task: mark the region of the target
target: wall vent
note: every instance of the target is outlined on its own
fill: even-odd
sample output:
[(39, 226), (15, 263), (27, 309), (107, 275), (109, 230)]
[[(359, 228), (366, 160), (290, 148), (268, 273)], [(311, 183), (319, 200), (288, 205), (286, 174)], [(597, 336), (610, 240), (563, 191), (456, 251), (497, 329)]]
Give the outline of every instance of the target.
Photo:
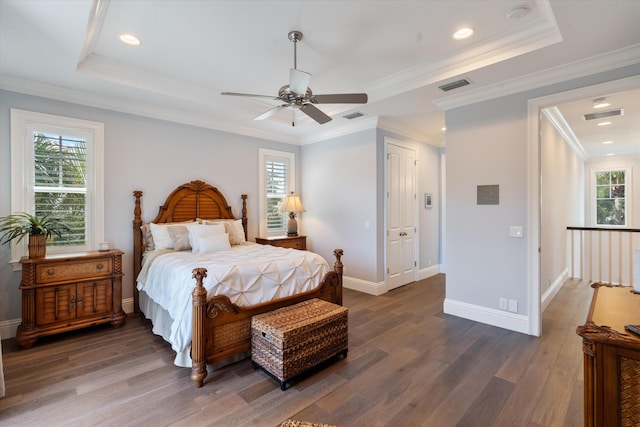
[(438, 87), (443, 91), (448, 91), (462, 87), (470, 84), (470, 81), (466, 79), (461, 79), (459, 80), (444, 84)]
[(360, 112), (355, 112), (343, 116), (343, 118), (350, 120), (364, 116), (364, 114)]
[(595, 113), (585, 114), (583, 116), (586, 121), (591, 120), (605, 118), (607, 117), (620, 116), (624, 115), (624, 108), (620, 108), (618, 109), (617, 109), (605, 111)]

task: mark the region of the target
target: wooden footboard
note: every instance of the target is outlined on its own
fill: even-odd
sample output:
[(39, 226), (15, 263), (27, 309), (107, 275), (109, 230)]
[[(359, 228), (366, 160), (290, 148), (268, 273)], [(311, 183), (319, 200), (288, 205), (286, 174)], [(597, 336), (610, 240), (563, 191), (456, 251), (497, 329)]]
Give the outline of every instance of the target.
[(192, 346), (191, 350), (192, 364), (191, 379), (195, 382), (197, 387), (201, 387), (207, 375), (207, 364), (214, 364), (228, 359), (234, 356), (249, 352), (251, 348), (251, 317), (255, 315), (310, 299), (317, 298), (337, 304), (342, 305), (342, 283), (343, 265), (341, 261), (343, 249), (337, 249), (333, 251), (336, 258), (334, 265), (334, 270), (327, 273), (324, 277), (319, 287), (311, 291), (257, 305), (245, 307), (240, 307), (234, 304), (225, 296), (214, 296), (208, 302), (206, 298), (207, 293), (202, 282), (207, 275), (206, 268), (197, 268), (193, 270), (193, 276), (196, 280), (196, 286), (192, 294), (193, 316)]

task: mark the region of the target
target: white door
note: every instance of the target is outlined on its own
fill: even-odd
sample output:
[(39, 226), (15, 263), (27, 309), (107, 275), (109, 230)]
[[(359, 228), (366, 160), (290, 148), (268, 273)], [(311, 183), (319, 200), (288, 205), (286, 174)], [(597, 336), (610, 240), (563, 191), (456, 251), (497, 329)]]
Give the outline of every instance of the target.
[(416, 235), (415, 212), (417, 200), (416, 189), (416, 154), (414, 150), (387, 143), (387, 218), (386, 223), (387, 231), (387, 253), (386, 257), (387, 267), (387, 289), (390, 290), (416, 280), (417, 263), (416, 256)]

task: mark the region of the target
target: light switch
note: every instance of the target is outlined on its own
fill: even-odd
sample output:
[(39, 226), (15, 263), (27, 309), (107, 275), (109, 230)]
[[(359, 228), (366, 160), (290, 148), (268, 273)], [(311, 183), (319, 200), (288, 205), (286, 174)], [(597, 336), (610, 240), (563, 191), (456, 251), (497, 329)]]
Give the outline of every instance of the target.
[(511, 237), (518, 238), (522, 238), (523, 236), (523, 227), (521, 226), (510, 226), (509, 232), (509, 236)]

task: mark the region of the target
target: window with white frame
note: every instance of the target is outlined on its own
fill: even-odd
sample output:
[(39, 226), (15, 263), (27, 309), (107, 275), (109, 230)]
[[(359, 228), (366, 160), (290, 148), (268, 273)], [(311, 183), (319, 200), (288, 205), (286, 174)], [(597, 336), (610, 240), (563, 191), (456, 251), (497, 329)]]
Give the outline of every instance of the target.
[[(97, 242), (104, 240), (103, 183), (103, 155), (104, 125), (100, 123), (65, 117), (11, 109), (12, 178), (11, 213), (24, 212), (37, 215), (50, 215), (60, 219), (72, 231), (48, 243), (48, 253), (62, 253), (97, 249)], [(26, 253), (26, 241), (12, 246), (12, 260), (16, 261)]]
[(627, 200), (627, 171), (624, 169), (608, 170), (595, 171), (595, 211), (596, 225), (601, 226), (626, 226)]
[(287, 214), (279, 211), (279, 208), (287, 195), (293, 190), (295, 177), (295, 153), (290, 153), (264, 149), (259, 149), (260, 165), (260, 169), (259, 173), (260, 185), (259, 207), (260, 211), (260, 236), (265, 237), (277, 235), (281, 235), (287, 231)]

